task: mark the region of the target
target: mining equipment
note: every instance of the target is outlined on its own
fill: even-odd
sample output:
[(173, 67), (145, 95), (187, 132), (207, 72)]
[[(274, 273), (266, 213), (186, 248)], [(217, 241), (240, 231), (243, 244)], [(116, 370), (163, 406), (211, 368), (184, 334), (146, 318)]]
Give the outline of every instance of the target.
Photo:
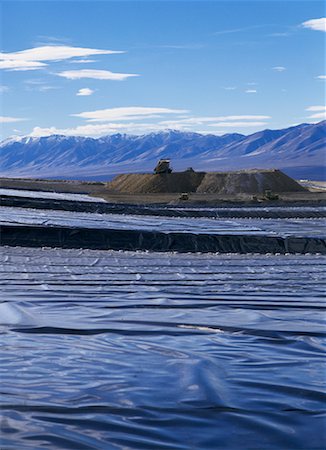
[(161, 159), (157, 164), (154, 170), (154, 173), (157, 174), (168, 174), (172, 172), (172, 170), (170, 166), (170, 160), (168, 159)]
[(179, 200), (185, 201), (189, 200), (189, 194), (187, 193), (181, 193), (180, 197), (179, 195)]
[(279, 199), (279, 195), (275, 193), (274, 193), (270, 190), (265, 190), (264, 195), (264, 199), (270, 201), (277, 200)]

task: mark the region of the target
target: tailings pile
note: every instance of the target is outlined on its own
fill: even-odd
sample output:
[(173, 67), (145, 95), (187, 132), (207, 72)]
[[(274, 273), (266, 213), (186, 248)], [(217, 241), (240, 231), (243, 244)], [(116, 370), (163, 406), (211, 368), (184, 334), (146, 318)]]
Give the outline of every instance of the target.
[(252, 170), (248, 171), (226, 172), (220, 172), (206, 173), (204, 178), (196, 192), (203, 193), (236, 194), (238, 193), (263, 194), (267, 189), (278, 193), (285, 192), (302, 192), (306, 190), (305, 188), (279, 170)]
[(206, 174), (203, 172), (182, 172), (158, 174), (125, 174), (117, 176), (109, 185), (109, 188), (119, 192), (129, 193), (131, 194), (135, 193), (139, 194), (158, 193), (194, 192), (196, 192)]
[(190, 171), (162, 174), (125, 174), (117, 176), (112, 182), (108, 184), (108, 188), (114, 191), (133, 194), (168, 193), (193, 192), (201, 193), (232, 194), (263, 194), (267, 189), (277, 193), (284, 192), (304, 192), (306, 189), (279, 170), (245, 170), (247, 171), (225, 172), (198, 172)]

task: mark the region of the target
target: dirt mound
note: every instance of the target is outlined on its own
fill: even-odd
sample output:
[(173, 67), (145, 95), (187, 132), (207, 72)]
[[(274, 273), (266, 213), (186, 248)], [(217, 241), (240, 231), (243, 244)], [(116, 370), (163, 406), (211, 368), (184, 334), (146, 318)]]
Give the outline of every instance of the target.
[(195, 192), (203, 179), (205, 175), (205, 172), (192, 172), (189, 171), (185, 172), (178, 172), (167, 174), (126, 174), (117, 176), (112, 182), (108, 184), (109, 189), (120, 192), (135, 194), (146, 193), (146, 194), (153, 193), (170, 193), (191, 192)]
[(240, 194), (238, 193), (258, 194), (262, 194), (267, 190), (277, 193), (286, 192), (293, 192), (306, 191), (303, 187), (294, 180), (278, 170), (244, 170), (246, 171), (228, 172), (221, 172), (207, 173), (197, 190), (198, 193)]
[(126, 174), (117, 176), (111, 183), (108, 183), (108, 188), (116, 192), (135, 194), (166, 193), (176, 193), (187, 192), (226, 194), (231, 195), (242, 194), (263, 194), (267, 190), (277, 193), (286, 192), (298, 192), (307, 190), (294, 180), (278, 170), (244, 170), (233, 172), (193, 172), (189, 171), (166, 174)]

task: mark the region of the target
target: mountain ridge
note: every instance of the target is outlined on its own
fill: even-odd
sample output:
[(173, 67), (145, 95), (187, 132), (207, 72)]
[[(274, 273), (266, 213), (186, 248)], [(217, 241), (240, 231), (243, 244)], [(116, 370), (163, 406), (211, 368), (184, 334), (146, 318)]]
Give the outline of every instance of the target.
[(175, 130), (169, 130), (141, 135), (115, 134), (97, 138), (76, 136), (55, 135), (40, 137), (23, 136), (6, 139), (0, 143), (0, 176), (18, 177), (104, 179), (118, 173), (130, 172), (152, 171), (154, 163), (161, 158), (171, 158), (174, 170), (183, 170), (190, 166), (197, 170), (234, 170), (250, 168), (279, 168), (292, 176), (315, 179), (326, 178), (322, 168), (325, 164), (326, 134), (326, 120), (315, 124), (301, 124), (279, 130), (266, 129), (246, 136), (238, 133), (228, 133), (222, 136)]

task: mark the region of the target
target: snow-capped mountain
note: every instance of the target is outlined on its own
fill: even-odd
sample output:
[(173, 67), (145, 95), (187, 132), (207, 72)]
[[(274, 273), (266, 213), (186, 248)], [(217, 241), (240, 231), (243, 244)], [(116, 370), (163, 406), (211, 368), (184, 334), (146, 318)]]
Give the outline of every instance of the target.
[(220, 136), (170, 130), (141, 136), (133, 135), (117, 134), (99, 138), (73, 137), (54, 135), (47, 137), (17, 137), (5, 140), (0, 145), (0, 176), (27, 177), (47, 177), (91, 179), (106, 179), (111, 175), (123, 172), (151, 171), (159, 158), (171, 158), (174, 169), (182, 170), (190, 166), (199, 170), (234, 170), (242, 168), (279, 168), (291, 175), (298, 178), (325, 179), (325, 174), (322, 168), (325, 164), (326, 134), (326, 121), (316, 124), (304, 124), (281, 130), (266, 130), (247, 136), (239, 134), (228, 134)]

